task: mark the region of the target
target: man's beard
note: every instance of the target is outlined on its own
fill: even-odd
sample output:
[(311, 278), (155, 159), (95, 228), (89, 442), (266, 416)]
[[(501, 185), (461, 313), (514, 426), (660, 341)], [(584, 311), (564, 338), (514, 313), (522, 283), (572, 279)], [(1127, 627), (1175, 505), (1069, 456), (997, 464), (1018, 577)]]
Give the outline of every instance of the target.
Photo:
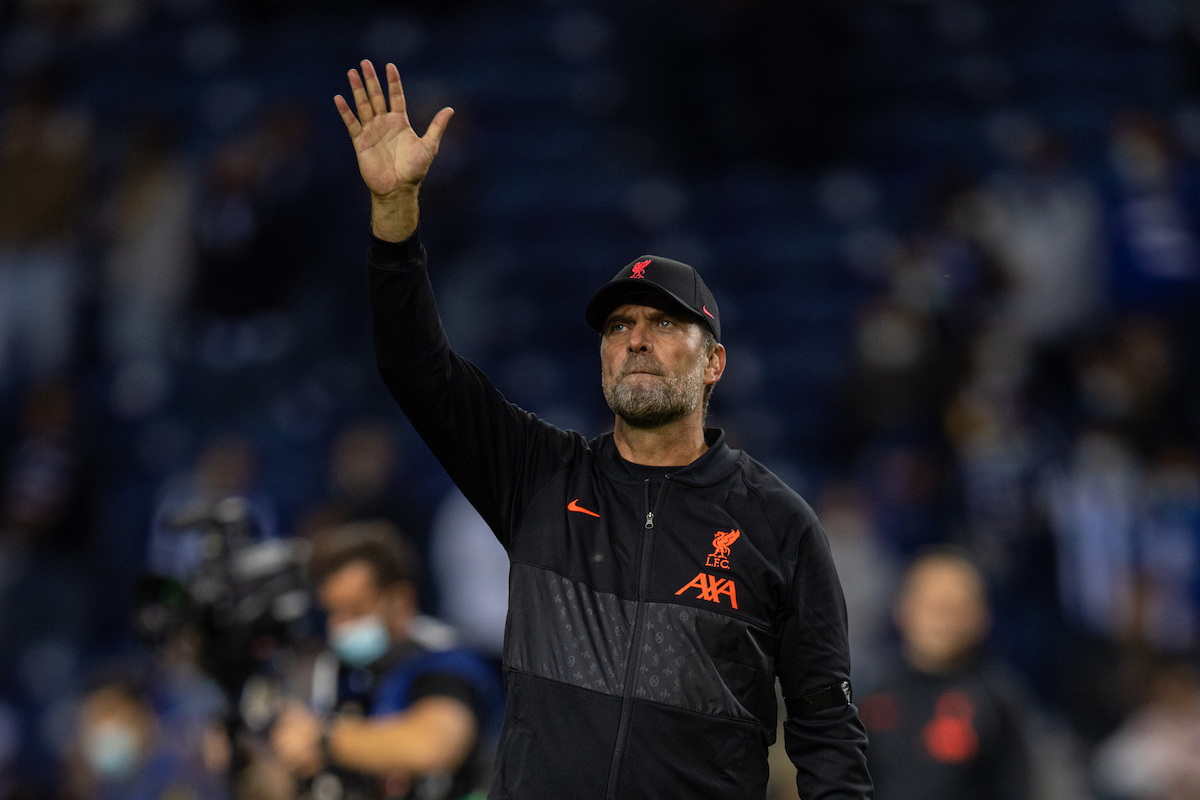
[[(611, 410), (633, 428), (651, 429), (675, 422), (691, 413), (701, 401), (704, 389), (703, 376), (703, 361), (698, 361), (694, 370), (678, 376), (665, 375), (662, 366), (648, 357), (630, 357), (616, 377), (603, 380), (603, 393)], [(641, 369), (652, 369), (661, 380), (636, 379), (632, 382), (623, 379), (632, 372)]]

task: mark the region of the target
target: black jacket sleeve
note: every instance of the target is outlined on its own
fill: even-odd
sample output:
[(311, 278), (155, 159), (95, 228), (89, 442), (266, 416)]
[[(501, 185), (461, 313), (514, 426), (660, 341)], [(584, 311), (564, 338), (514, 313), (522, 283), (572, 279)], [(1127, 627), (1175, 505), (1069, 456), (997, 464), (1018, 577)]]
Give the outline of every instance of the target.
[(788, 709), (784, 726), (786, 751), (797, 768), (797, 786), (803, 800), (866, 800), (874, 795), (866, 763), (867, 736), (848, 695), (850, 689), (846, 607), (825, 534), (810, 511), (791, 523), (801, 528), (798, 556), (776, 656), (776, 668)]
[(437, 313), (426, 267), (427, 254), (416, 233), (403, 243), (389, 243), (373, 237), (369, 254), (372, 319), (378, 370), (393, 397), (450, 476), (508, 549), (526, 498), (585, 444), (581, 437), (546, 424), (506, 400), (478, 368), (452, 351)]

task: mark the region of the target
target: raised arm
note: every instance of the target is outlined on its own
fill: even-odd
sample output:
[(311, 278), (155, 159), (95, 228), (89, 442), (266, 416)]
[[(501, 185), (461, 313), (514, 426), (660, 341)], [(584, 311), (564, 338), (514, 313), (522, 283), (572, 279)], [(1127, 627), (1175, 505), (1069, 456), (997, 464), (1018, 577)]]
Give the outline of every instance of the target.
[(387, 91), (386, 98), (374, 67), (368, 59), (360, 63), (362, 74), (351, 68), (348, 76), (358, 117), (342, 95), (335, 96), (334, 101), (353, 143), (362, 177), (372, 196), (372, 231), (378, 238), (392, 242), (404, 241), (416, 230), (419, 218), (418, 191), (438, 151), (442, 136), (453, 113), (453, 108), (444, 108), (435, 115), (424, 136), (418, 136), (409, 121), (402, 85), (397, 68), (391, 62), (386, 65)]

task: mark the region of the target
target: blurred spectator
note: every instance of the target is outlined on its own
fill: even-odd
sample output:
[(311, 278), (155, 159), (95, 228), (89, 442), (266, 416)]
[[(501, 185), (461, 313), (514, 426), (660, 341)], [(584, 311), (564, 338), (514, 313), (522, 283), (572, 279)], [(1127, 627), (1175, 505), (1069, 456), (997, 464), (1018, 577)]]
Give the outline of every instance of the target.
[(884, 649), (887, 643), (889, 609), (899, 571), (896, 556), (879, 541), (869, 499), (859, 487), (851, 483), (839, 483), (827, 487), (822, 493), (815, 509), (829, 540), (830, 549), (844, 591), (849, 622), (849, 640), (855, 685), (871, 685), (878, 679), (885, 662)]
[(29, 79), (0, 120), (0, 394), (16, 370), (25, 370), (38, 379), (60, 373), (68, 363), (75, 332), (75, 290), (78, 279), (77, 226), (83, 213), (90, 154), (90, 121), (86, 116), (63, 106), (49, 79)]
[(1150, 677), (1148, 702), (1137, 710), (1098, 749), (1095, 759), (1096, 782), (1104, 800), (1193, 800), (1200, 797), (1200, 698), (1200, 678), (1194, 665), (1183, 660), (1159, 663)]
[(499, 689), (493, 672), (471, 652), (428, 641), (418, 624), (417, 563), (410, 546), (392, 525), (381, 521), (346, 525), (316, 537), (310, 567), (319, 602), (327, 615), (329, 640), (341, 666), (329, 672), (319, 658), (312, 678), (311, 708), (295, 700), (284, 709), (271, 732), (271, 740), (278, 759), (304, 782), (300, 796), (320, 799), (331, 785), (337, 787), (337, 796), (352, 798), (460, 798), (481, 786), (481, 737)]
[(1141, 465), (1125, 440), (1117, 436), (1095, 430), (1084, 432), (1077, 438), (1067, 472), (1052, 479), (1049, 486), (1052, 521), (1057, 543), (1060, 597), (1064, 613), (1068, 620), (1094, 633), (1113, 640), (1120, 639), (1130, 623), (1128, 612), (1132, 609), (1136, 567), (1134, 559), (1138, 504), (1141, 491)]
[(271, 362), (289, 350), (295, 337), (291, 322), (282, 313), (299, 290), (315, 259), (314, 236), (323, 227), (314, 209), (315, 186), (310, 125), (305, 108), (282, 105), (265, 114), (255, 130), (224, 145), (211, 157), (199, 204), (196, 231), (199, 261), (194, 293), (195, 305), (214, 316), (201, 332), (201, 355), (213, 369), (233, 369), (247, 364)]
[(1099, 425), (1122, 434), (1140, 452), (1153, 452), (1165, 446), (1187, 440), (1188, 415), (1181, 389), (1181, 372), (1178, 355), (1166, 328), (1161, 321), (1145, 315), (1136, 315), (1120, 320), (1111, 336), (1097, 346), (1087, 349), (1078, 370), (1079, 400), (1085, 415)]
[(152, 675), (149, 684), (149, 695), (158, 713), (158, 723), (163, 747), (181, 758), (195, 758), (198, 753), (208, 772), (224, 775), (232, 765), (232, 746), (226, 730), (228, 703), (225, 693), (213, 678), (204, 672), (201, 666), (204, 642), (201, 634), (191, 626), (173, 632), (156, 648)]
[(8, 537), (22, 545), (61, 555), (79, 555), (88, 537), (95, 473), (82, 442), (76, 406), (78, 400), (69, 386), (59, 381), (33, 385), (26, 394), (19, 438), (6, 456), (0, 493), (0, 538)]
[(1149, 591), (1145, 623), (1147, 637), (1159, 652), (1188, 652), (1197, 646), (1200, 629), (1200, 466), (1194, 453), (1177, 447), (1165, 450), (1151, 466), (1145, 481), (1146, 506), (1144, 522), (1140, 527), (1140, 547), (1142, 554), (1142, 574)]
[(194, 260), (194, 245), (190, 233), (194, 211), (195, 182), (192, 172), (177, 150), (169, 123), (162, 120), (146, 120), (132, 130), (130, 150), (107, 213), (111, 242), (104, 273), (103, 300), (105, 317), (103, 321), (106, 354), (118, 371), (114, 399), (117, 410), (135, 418), (153, 409), (163, 399), (173, 334), (179, 333), (179, 311), (190, 293)]
[(328, 493), (325, 500), (307, 510), (298, 526), (302, 534), (350, 522), (384, 518), (395, 524), (408, 535), (419, 530), (416, 515), (402, 500), (397, 485), (400, 455), (395, 427), (382, 419), (360, 418), (349, 423), (338, 432), (330, 447), (328, 474)]
[(66, 781), (67, 796), (76, 800), (162, 800), (169, 797), (188, 797), (197, 800), (220, 800), (227, 796), (220, 768), (226, 765), (217, 762), (215, 771), (206, 765), (202, 751), (184, 754), (170, 747), (164, 736), (156, 713), (145, 693), (135, 685), (122, 682), (107, 682), (89, 692), (82, 702), (78, 717), (75, 746), (69, 758), (69, 769)]
[(1031, 348), (1012, 326), (1000, 318), (984, 324), (972, 339), (963, 388), (945, 405), (943, 430), (955, 456), (960, 507), (960, 522), (965, 537), (986, 573), (993, 579), (1009, 580), (1019, 548), (1044, 530), (1037, 520), (1035, 488), (1049, 444), (1040, 440), (1030, 428), (1029, 410), (1022, 400), (1022, 389), (1029, 367)]
[(1041, 130), (1032, 130), (1013, 151), (1014, 169), (996, 176), (982, 194), (980, 237), (1006, 280), (1000, 312), (1020, 336), (1036, 341), (1051, 342), (1075, 331), (1095, 313), (1103, 297), (1103, 252), (1101, 203), (1097, 192), (1086, 180), (1070, 172), (1067, 143)]
[(871, 497), (876, 531), (884, 545), (900, 555), (907, 556), (940, 539), (943, 509), (941, 504), (944, 476), (939, 454), (923, 444), (884, 441), (873, 445), (861, 454), (857, 468), (858, 482)]
[(868, 758), (878, 800), (961, 800), (965, 798), (1026, 800), (1031, 793), (1030, 757), (1026, 742), (1023, 699), (1003, 667), (980, 651), (991, 623), (982, 575), (968, 558), (952, 550), (935, 550), (918, 557), (908, 569), (895, 608), (895, 621), (901, 635), (903, 663), (860, 703), (862, 717), (871, 739)]
[(278, 537), (274, 503), (269, 493), (259, 486), (257, 479), (257, 457), (250, 442), (236, 434), (222, 434), (212, 438), (200, 453), (192, 470), (167, 481), (153, 515), (148, 550), (148, 570), (153, 574), (187, 580), (205, 553), (206, 537), (214, 525), (236, 526), (234, 534), (246, 543)]
[(1200, 284), (1200, 243), (1196, 224), (1198, 196), (1193, 185), (1196, 177), (1181, 161), (1170, 132), (1162, 122), (1145, 114), (1127, 113), (1118, 117), (1113, 125), (1109, 142), (1109, 158), (1116, 180), (1113, 190), (1111, 230), (1113, 241), (1112, 299), (1119, 308), (1167, 308), (1193, 297)]
[(854, 414), (849, 424), (857, 436), (924, 434), (936, 427), (939, 409), (950, 377), (950, 364), (941, 351), (938, 333), (929, 315), (916, 313), (890, 300), (882, 300), (869, 305), (859, 316), (856, 333), (856, 365), (850, 388), (850, 401), (845, 410)]
[(509, 561), (506, 552), (484, 520), (457, 488), (452, 488), (444, 497), (435, 515), (430, 536), (431, 561), (440, 603), (440, 616), (457, 629), (466, 644), (495, 659), (501, 657), (507, 613)]

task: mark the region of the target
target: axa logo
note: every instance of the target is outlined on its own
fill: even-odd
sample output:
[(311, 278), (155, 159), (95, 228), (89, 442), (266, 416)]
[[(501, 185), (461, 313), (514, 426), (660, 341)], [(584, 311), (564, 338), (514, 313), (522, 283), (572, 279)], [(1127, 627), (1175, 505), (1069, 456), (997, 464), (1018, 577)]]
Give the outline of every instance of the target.
[(637, 262), (633, 265), (631, 278), (636, 279), (641, 279), (645, 278), (645, 269), (651, 262), (650, 258), (642, 261)]
[(733, 580), (716, 577), (702, 572), (675, 593), (676, 597), (691, 589), (698, 589), (699, 593), (696, 598), (709, 601), (721, 605), (721, 596), (728, 596), (731, 605), (734, 609), (738, 608), (735, 585)]
[(706, 566), (712, 568), (719, 568), (728, 570), (730, 567), (728, 559), (731, 553), (731, 546), (740, 536), (740, 530), (736, 529), (726, 532), (717, 531), (713, 541), (714, 552), (708, 555), (706, 561)]

